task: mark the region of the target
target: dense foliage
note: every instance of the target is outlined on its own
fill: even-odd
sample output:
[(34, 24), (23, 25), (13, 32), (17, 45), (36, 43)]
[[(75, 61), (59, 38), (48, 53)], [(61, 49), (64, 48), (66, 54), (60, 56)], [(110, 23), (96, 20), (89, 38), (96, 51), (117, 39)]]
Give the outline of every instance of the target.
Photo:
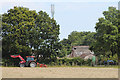
[(103, 13), (104, 17), (98, 19), (100, 20), (97, 22), (95, 27), (96, 31), (96, 40), (92, 47), (91, 46), (91, 50), (93, 50), (96, 54), (100, 55), (98, 54), (106, 55), (106, 53), (110, 51), (112, 53), (112, 57), (114, 54), (118, 54), (119, 55), (118, 49), (119, 43), (118, 45), (119, 39), (118, 39), (120, 36), (119, 37), (120, 33), (120, 27), (118, 23), (119, 23), (118, 16), (119, 11), (115, 9), (117, 8), (114, 7), (109, 7), (108, 11), (104, 11)]
[(0, 65), (2, 61), (1, 62), (2, 58), (1, 60), (2, 56), (2, 38), (1, 40), (2, 36), (1, 34), (2, 30), (2, 25), (1, 27), (2, 23), (2, 17), (0, 13)]
[(81, 46), (85, 45), (86, 46), (90, 46), (94, 41), (95, 40), (94, 37), (95, 32), (81, 32), (73, 31), (69, 36), (68, 34), (68, 39), (64, 39), (60, 42), (62, 46), (61, 53), (59, 56), (59, 57), (63, 57), (66, 56), (71, 53), (71, 49), (73, 49), (70, 47), (75, 46)]
[[(86, 31), (81, 32), (73, 31), (69, 36), (68, 34), (68, 39), (64, 39), (59, 42), (59, 26), (55, 20), (53, 19), (55, 18), (50, 18), (48, 14), (46, 12), (40, 11), (38, 13), (34, 10), (29, 10), (28, 8), (22, 7), (14, 7), (14, 8), (7, 11), (7, 13), (2, 14), (2, 22), (0, 22), (1, 25), (2, 23), (2, 37), (3, 35), (2, 42), (2, 52), (3, 62), (6, 62), (12, 64), (13, 61), (16, 64), (18, 64), (18, 61), (11, 58), (10, 57), (11, 54), (19, 54), (23, 57), (25, 58), (25, 56), (30, 55), (35, 55), (40, 61), (38, 62), (42, 63), (54, 65), (87, 65), (91, 65), (91, 60), (84, 61), (83, 59), (76, 57), (78, 58), (74, 58), (70, 59), (65, 57), (71, 53), (71, 47), (74, 46), (90, 46), (90, 50), (94, 52), (98, 59), (98, 63), (100, 63), (108, 60), (112, 60), (118, 63), (118, 58), (120, 58), (120, 52), (119, 54), (120, 48), (120, 12), (114, 7), (109, 7), (108, 11), (104, 11), (103, 13), (104, 17), (98, 19), (98, 21), (95, 26), (96, 32), (84, 32)], [(38, 58), (40, 54), (41, 58)], [(58, 60), (57, 59), (56, 61), (57, 57), (59, 57)], [(0, 14), (0, 18), (1, 20), (1, 16)]]
[(42, 55), (44, 59), (49, 58), (54, 60), (56, 57), (58, 50), (58, 43), (59, 37), (58, 39), (59, 31), (59, 26), (54, 19), (49, 17), (49, 16), (46, 12), (40, 11), (37, 14), (35, 10), (29, 10), (28, 8), (20, 7), (14, 7), (14, 8), (7, 11), (7, 13), (4, 13), (2, 16), (2, 37), (3, 35), (2, 44), (2, 55), (3, 59), (9, 60), (10, 59), (11, 61), (10, 55), (13, 54), (19, 54), (25, 58), (25, 56), (35, 54), (33, 55), (39, 56), (37, 55)]
[[(68, 37), (68, 39), (63, 39), (61, 42), (61, 43), (63, 46), (61, 52), (63, 53), (59, 56), (66, 56), (66, 54), (70, 54), (71, 52), (71, 46), (81, 46), (86, 45), (90, 46), (90, 50), (93, 51), (94, 51), (95, 55), (98, 56), (99, 61), (115, 60), (113, 61), (118, 62), (118, 58), (119, 58), (118, 56), (120, 55), (119, 51), (120, 45), (120, 29), (119, 22), (120, 24), (119, 16), (120, 14), (118, 10), (117, 11), (115, 7), (109, 7), (108, 11), (104, 11), (103, 13), (104, 17), (98, 19), (99, 21), (97, 22), (95, 27), (96, 31), (97, 32), (81, 32), (73, 31)], [(102, 56), (104, 57), (101, 57)]]
[[(120, 40), (119, 42), (120, 38), (120, 21), (118, 17), (118, 15), (120, 15), (119, 11), (114, 7), (109, 7), (108, 11), (104, 11), (103, 13), (104, 17), (98, 19), (98, 23), (97, 21), (95, 28), (96, 29), (95, 40), (94, 44), (92, 44), (90, 49), (95, 52), (95, 54), (101, 58), (100, 60), (104, 61), (111, 60), (115, 60), (113, 61), (118, 62), (118, 58), (120, 57), (119, 49), (120, 51), (120, 42), (119, 44)], [(102, 56), (104, 57), (101, 57)]]

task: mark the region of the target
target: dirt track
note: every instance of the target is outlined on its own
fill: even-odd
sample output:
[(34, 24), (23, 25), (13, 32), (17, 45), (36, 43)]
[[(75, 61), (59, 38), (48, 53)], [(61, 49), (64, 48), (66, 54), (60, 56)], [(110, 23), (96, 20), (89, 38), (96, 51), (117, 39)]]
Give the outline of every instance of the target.
[(2, 77), (5, 78), (118, 78), (118, 69), (114, 68), (88, 68), (72, 67), (57, 67), (53, 68), (55, 67), (41, 68), (18, 68), (20, 67), (16, 68), (6, 68), (8, 67), (4, 68), (6, 67), (2, 68)]

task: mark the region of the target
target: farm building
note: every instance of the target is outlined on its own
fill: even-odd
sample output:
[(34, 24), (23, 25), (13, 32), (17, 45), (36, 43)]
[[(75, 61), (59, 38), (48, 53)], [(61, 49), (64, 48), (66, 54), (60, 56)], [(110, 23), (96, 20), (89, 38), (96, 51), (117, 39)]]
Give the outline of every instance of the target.
[(68, 58), (76, 57), (80, 57), (84, 59), (92, 59), (93, 55), (94, 57), (94, 52), (92, 52), (89, 50), (89, 46), (72, 46), (72, 50), (71, 54), (66, 57), (70, 57)]

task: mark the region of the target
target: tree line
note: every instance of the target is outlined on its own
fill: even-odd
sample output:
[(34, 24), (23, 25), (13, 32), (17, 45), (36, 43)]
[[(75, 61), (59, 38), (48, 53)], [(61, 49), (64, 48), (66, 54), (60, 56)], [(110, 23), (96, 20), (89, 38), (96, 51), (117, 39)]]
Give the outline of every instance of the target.
[(79, 46), (83, 45), (90, 46), (90, 50), (93, 51), (94, 51), (95, 55), (97, 56), (99, 61), (101, 62), (101, 61), (103, 62), (109, 60), (114, 60), (117, 64), (118, 62), (118, 58), (120, 61), (119, 57), (120, 59), (120, 52), (119, 54), (120, 48), (120, 20), (119, 18), (120, 14), (119, 10), (118, 10), (114, 7), (110, 7), (109, 6), (108, 11), (104, 11), (103, 13), (104, 17), (99, 18), (97, 23), (96, 24), (95, 28), (96, 32), (83, 32), (85, 31), (81, 32), (73, 31), (69, 36), (68, 34), (68, 39), (63, 39), (61, 42), (62, 46), (62, 50), (61, 52), (65, 54), (61, 54), (60, 57), (66, 56), (67, 55), (71, 53), (71, 46)]
[(98, 55), (102, 55), (108, 58), (112, 57), (110, 56), (115, 57), (115, 55), (118, 59), (116, 61), (120, 60), (119, 57), (120, 59), (120, 17), (119, 19), (120, 15), (120, 11), (118, 10), (114, 7), (110, 7), (109, 6), (108, 11), (104, 11), (103, 14), (104, 17), (99, 18), (97, 24), (96, 22), (95, 30), (96, 28), (95, 41), (91, 46), (91, 50), (95, 52), (97, 56)]
[[(100, 61), (111, 59), (117, 62), (120, 57), (120, 52), (119, 54), (120, 48), (120, 12), (114, 7), (110, 7), (109, 6), (108, 11), (104, 11), (103, 14), (104, 17), (99, 18), (97, 23), (96, 24), (95, 28), (96, 32), (85, 31), (81, 32), (73, 31), (69, 36), (68, 34), (68, 39), (59, 40), (59, 36), (60, 32), (59, 33), (60, 27), (59, 23), (58, 25), (55, 19), (50, 17), (49, 16), (46, 12), (41, 11), (37, 12), (34, 10), (29, 10), (29, 8), (21, 7), (17, 7), (15, 6), (14, 8), (7, 11), (7, 13), (2, 14), (2, 23), (2, 32), (1, 31), (2, 37), (2, 54), (3, 62), (7, 62), (7, 63), (11, 62), (15, 62), (16, 60), (11, 58), (10, 55), (15, 54), (19, 54), (25, 58), (25, 56), (31, 55), (35, 55), (37, 58), (44, 62), (49, 63), (56, 62), (58, 57), (62, 58), (65, 57), (71, 53), (71, 47), (74, 46), (79, 46), (83, 45), (90, 46), (90, 50), (93, 51), (94, 51), (95, 55), (98, 56)], [(38, 55), (42, 55), (42, 57), (40, 59)]]

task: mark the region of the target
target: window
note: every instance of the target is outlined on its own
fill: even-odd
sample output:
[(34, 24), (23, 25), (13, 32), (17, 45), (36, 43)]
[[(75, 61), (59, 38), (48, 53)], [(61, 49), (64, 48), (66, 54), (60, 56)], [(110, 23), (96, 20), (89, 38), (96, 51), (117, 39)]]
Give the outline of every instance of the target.
[(34, 58), (29, 57), (28, 56), (27, 61), (34, 61)]

